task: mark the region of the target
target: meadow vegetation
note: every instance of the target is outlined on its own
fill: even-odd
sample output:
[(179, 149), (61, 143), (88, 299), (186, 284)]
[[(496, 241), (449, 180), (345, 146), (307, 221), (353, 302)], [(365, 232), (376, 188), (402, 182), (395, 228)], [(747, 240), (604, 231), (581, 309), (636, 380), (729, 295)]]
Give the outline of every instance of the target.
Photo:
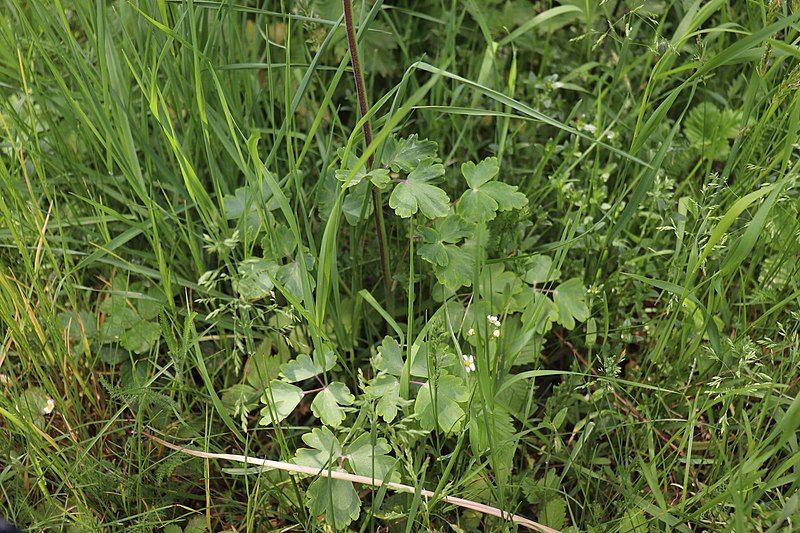
[[(576, 532), (797, 531), (800, 526), (800, 202), (798, 195), (800, 139), (800, 3), (794, 1), (576, 0), (355, 1), (352, 15), (361, 68), (353, 69), (342, 1), (154, 0), (0, 0), (0, 513), (31, 531), (518, 531), (527, 527)], [(209, 455), (232, 454), (275, 461), (299, 474)]]

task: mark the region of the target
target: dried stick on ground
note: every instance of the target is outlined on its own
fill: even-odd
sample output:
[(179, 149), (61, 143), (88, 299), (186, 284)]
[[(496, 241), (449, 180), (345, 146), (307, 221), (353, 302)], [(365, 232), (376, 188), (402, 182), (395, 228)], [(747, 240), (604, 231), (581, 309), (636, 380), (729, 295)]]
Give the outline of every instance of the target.
[[(197, 457), (209, 459), (219, 459), (254, 465), (296, 473), (327, 477), (376, 487), (385, 486), (397, 492), (416, 493), (416, 489), (411, 486), (333, 470), (327, 470), (284, 462), (263, 459), (234, 454), (220, 454), (205, 452), (187, 448), (170, 443), (147, 433), (143, 434), (157, 443), (176, 451)], [(509, 513), (501, 509), (458, 497), (438, 495), (438, 499), (443, 502), (469, 509), (510, 521), (536, 531), (544, 533), (560, 533), (559, 531), (521, 516)], [(436, 496), (434, 492), (423, 489), (418, 492), (428, 499)]]

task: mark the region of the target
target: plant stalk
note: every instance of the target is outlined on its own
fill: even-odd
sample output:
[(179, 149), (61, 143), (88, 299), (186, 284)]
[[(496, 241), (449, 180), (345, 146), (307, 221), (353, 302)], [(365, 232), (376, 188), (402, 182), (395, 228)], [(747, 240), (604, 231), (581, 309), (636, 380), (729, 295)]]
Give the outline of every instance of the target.
[[(344, 13), (345, 27), (356, 89), (361, 118), (366, 116), (369, 108), (360, 61), (352, 12), (352, 0), (342, 0)], [(392, 295), (391, 275), (389, 265), (388, 249), (386, 245), (386, 233), (380, 192), (376, 187), (372, 187), (372, 196), (374, 219), (378, 241), (381, 267), (388, 311), (390, 315), (394, 315), (394, 303)], [(366, 150), (371, 144), (372, 138), (370, 120), (365, 120), (363, 124), (364, 145)], [(367, 162), (367, 171), (371, 170), (374, 162), (374, 156), (370, 155)]]

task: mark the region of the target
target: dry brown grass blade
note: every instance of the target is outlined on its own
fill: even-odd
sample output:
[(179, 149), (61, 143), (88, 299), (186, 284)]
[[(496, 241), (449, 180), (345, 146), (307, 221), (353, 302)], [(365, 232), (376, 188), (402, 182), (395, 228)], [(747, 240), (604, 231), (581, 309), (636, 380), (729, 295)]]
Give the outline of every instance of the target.
[[(200, 451), (176, 445), (152, 435), (144, 433), (150, 439), (170, 449), (200, 458), (211, 459), (219, 459), (254, 465), (296, 473), (314, 476), (322, 476), (376, 487), (385, 486), (390, 489), (398, 492), (415, 493), (416, 489), (412, 486), (351, 474), (346, 472), (320, 469), (286, 462), (270, 460), (234, 454), (219, 454)], [(525, 527), (531, 530), (546, 533), (560, 533), (559, 531), (521, 516), (509, 513), (498, 508), (457, 497), (440, 495), (437, 499), (447, 503), (507, 520)], [(435, 497), (434, 492), (423, 489), (420, 492), (426, 499)]]

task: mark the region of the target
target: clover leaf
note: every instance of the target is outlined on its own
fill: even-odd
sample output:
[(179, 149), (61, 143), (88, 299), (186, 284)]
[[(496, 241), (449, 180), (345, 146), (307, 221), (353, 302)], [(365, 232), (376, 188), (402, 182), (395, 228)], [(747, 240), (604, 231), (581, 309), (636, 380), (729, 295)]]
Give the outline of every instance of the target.
[(436, 367), (441, 360), (438, 356), (436, 361), (429, 361), (429, 355), (435, 357), (439, 354), (429, 351), (428, 342), (424, 342), (419, 344), (413, 344), (410, 351), (411, 360), (411, 365), (410, 372), (412, 376), (427, 378), (429, 377), (429, 363)]
[(464, 386), (462, 378), (442, 372), (436, 380), (432, 380), (422, 385), (419, 390), (417, 395), (414, 409), (422, 429), (430, 431), (437, 427), (445, 433), (459, 432), (465, 420), (465, 411), (461, 404), (469, 399), (468, 389)]
[(454, 244), (459, 242), (463, 239), (472, 236), (474, 231), (474, 224), (470, 224), (457, 214), (452, 215), (442, 219), (438, 219), (434, 225), (435, 230), (438, 234), (439, 238), (442, 242)]
[(373, 213), (372, 202), (369, 193), (369, 185), (365, 180), (357, 186), (349, 189), (345, 198), (342, 204), (342, 211), (348, 223), (354, 226), (358, 224), (360, 220), (368, 219)]
[[(310, 485), (306, 495), (306, 505), (315, 516), (324, 515), (328, 522), (338, 529), (342, 529), (359, 516), (360, 512), (360, 501), (352, 483), (348, 481), (334, 480), (327, 477), (319, 477)], [(326, 427), (314, 428), (311, 433), (303, 434), (302, 439), (310, 448), (301, 448), (296, 451), (294, 462), (297, 464), (317, 468), (321, 471), (326, 469), (339, 470), (339, 462), (342, 457), (342, 447), (335, 435)]]
[(311, 483), (306, 494), (306, 503), (311, 513), (316, 516), (324, 515), (328, 523), (338, 530), (343, 529), (359, 517), (361, 502), (352, 482), (332, 479), (327, 477), (320, 477)]
[[(301, 267), (299, 261), (295, 260), (279, 267), (275, 276), (275, 280), (282, 285), (286, 293), (301, 301), (303, 300), (303, 288)], [(309, 282), (313, 290), (314, 285), (314, 280), (310, 277)]]
[(383, 418), (387, 423), (391, 423), (397, 415), (399, 408), (408, 401), (402, 399), (400, 395), (400, 383), (398, 377), (384, 373), (381, 373), (371, 380), (369, 384), (364, 390), (368, 399), (377, 400), (376, 411), (377, 415)]
[(449, 259), (444, 242), (439, 241), (437, 242), (421, 245), (418, 250), (418, 254), (426, 261), (436, 266), (445, 267), (449, 264)]
[(140, 320), (129, 329), (125, 330), (119, 337), (120, 344), (127, 350), (138, 354), (142, 354), (148, 352), (155, 344), (161, 336), (161, 327), (159, 323)]
[[(118, 300), (112, 297), (100, 306), (100, 310), (108, 313), (104, 320), (100, 329), (100, 337), (102, 342), (111, 342), (117, 340), (128, 330), (140, 324), (141, 319), (137, 312), (124, 304), (117, 306), (116, 304), (106, 306), (106, 302)], [(104, 308), (113, 306), (113, 311), (109, 312)]]
[(227, 194), (223, 196), (223, 204), (226, 220), (233, 220), (244, 217), (249, 228), (258, 228), (261, 223), (261, 216), (259, 213), (259, 206), (268, 211), (276, 210), (279, 206), (276, 198), (274, 198), (268, 184), (264, 182), (260, 191), (257, 185), (248, 185), (236, 189), (233, 194)]
[(419, 165), (421, 161), (428, 159), (435, 159), (437, 152), (437, 144), (433, 141), (425, 140), (419, 141), (417, 135), (413, 134), (406, 139), (402, 139), (398, 142), (391, 138), (387, 140), (382, 157), (382, 161), (383, 165), (389, 167), (395, 172), (410, 172)]
[(517, 192), (518, 187), (491, 180), (499, 173), (499, 164), (496, 157), (490, 157), (477, 164), (470, 162), (462, 164), (461, 171), (468, 184), (469, 188), (461, 197), (457, 205), (458, 213), (470, 220), (480, 223), (494, 219), (498, 210), (502, 211), (524, 207), (527, 203), (527, 199), (524, 194)]
[(347, 386), (340, 382), (334, 382), (324, 387), (322, 391), (318, 392), (311, 405), (312, 412), (326, 425), (336, 428), (345, 419), (345, 409), (341, 406), (348, 406), (353, 404), (355, 398), (350, 392)]
[(237, 268), (239, 275), (239, 280), (235, 285), (235, 289), (244, 300), (251, 301), (259, 300), (269, 295), (274, 286), (273, 280), (280, 267), (276, 262), (267, 260), (262, 258), (249, 258), (239, 263)]
[(262, 402), (267, 405), (261, 410), (262, 417), (259, 423), (262, 425), (270, 425), (281, 421), (290, 415), (301, 400), (304, 394), (300, 388), (279, 380), (272, 380), (262, 396)]
[(521, 319), (524, 329), (532, 328), (538, 333), (543, 334), (549, 331), (552, 327), (552, 323), (558, 319), (558, 312), (556, 307), (552, 300), (547, 296), (539, 292), (532, 290), (527, 290), (520, 293), (517, 303), (523, 311)]
[(300, 448), (296, 451), (294, 462), (297, 464), (317, 468), (321, 470), (330, 466), (337, 464), (342, 455), (342, 447), (336, 437), (329, 428), (324, 426), (319, 428), (314, 428), (311, 432), (302, 435), (302, 440), (310, 448)]
[(472, 282), (474, 259), (473, 254), (454, 244), (472, 235), (473, 225), (467, 222), (457, 214), (452, 213), (446, 217), (437, 220), (433, 227), (420, 227), (418, 231), (425, 243), (418, 248), (418, 254), (426, 261), (432, 264), (434, 273), (440, 283), (450, 290), (456, 290), (462, 286), (470, 286)]
[(346, 456), (354, 473), (363, 476), (378, 480), (399, 482), (399, 476), (398, 472), (393, 472), (388, 480), (387, 476), (395, 463), (395, 459), (387, 455), (391, 450), (385, 438), (378, 438), (372, 443), (372, 436), (368, 433), (363, 433), (347, 447)]
[(558, 311), (558, 322), (569, 330), (574, 329), (576, 321), (582, 322), (589, 318), (590, 314), (585, 297), (585, 290), (580, 280), (576, 278), (572, 278), (557, 286), (553, 293), (553, 300)]
[(433, 227), (419, 227), (419, 232), (426, 244), (421, 245), (418, 251), (421, 257), (430, 263), (443, 267), (447, 266), (449, 261), (445, 245), (458, 243), (464, 238), (472, 235), (472, 228), (460, 216), (453, 214), (452, 215), (438, 219)]
[[(144, 290), (141, 283), (134, 283), (128, 287), (112, 281), (112, 295), (100, 304), (99, 309), (105, 316), (98, 332), (93, 319), (85, 312), (66, 311), (59, 314), (58, 319), (70, 341), (75, 342), (83, 336), (89, 337), (98, 334), (98, 341), (103, 344), (117, 342), (128, 352), (143, 354), (151, 350), (161, 338), (162, 329), (159, 323), (151, 320), (159, 314), (162, 305), (157, 290), (149, 290), (144, 294), (139, 291)], [(105, 347), (101, 349), (101, 357), (110, 364), (116, 364), (128, 358), (128, 354), (120, 350), (115, 350)], [(118, 293), (125, 293), (137, 299), (135, 309), (130, 300)]]
[(59, 324), (62, 328), (67, 338), (70, 342), (76, 342), (84, 338), (92, 338), (96, 333), (96, 319), (88, 311), (79, 311), (69, 310), (60, 312), (57, 316)]
[(544, 255), (537, 254), (530, 258), (527, 266), (527, 270), (523, 277), (524, 281), (531, 284), (543, 283), (557, 280), (561, 275), (560, 271), (557, 267), (553, 267), (553, 262), (551, 257)]
[(504, 309), (514, 295), (518, 293), (522, 290), (523, 285), (519, 277), (513, 272), (505, 270), (504, 266), (500, 263), (493, 263), (484, 266), (479, 278), (481, 294), (490, 300), (493, 309)]
[[(390, 183), (389, 171), (386, 169), (374, 169), (368, 172), (364, 166), (357, 170), (351, 180), (347, 181), (351, 173), (351, 169), (358, 163), (358, 159), (352, 153), (348, 154), (347, 162), (342, 164), (342, 168), (335, 171), (335, 175), (336, 179), (343, 182), (342, 187), (347, 188), (353, 187), (362, 182), (364, 178), (368, 179), (377, 187), (381, 189), (385, 188)], [(339, 151), (339, 157), (344, 157), (344, 150), (342, 147)]]
[(433, 263), (433, 270), (440, 284), (451, 290), (456, 290), (462, 286), (471, 286), (474, 266), (474, 256), (461, 247), (450, 244), (440, 243), (420, 246), (419, 252), (420, 256), (427, 261)]
[[(345, 459), (355, 474), (378, 480), (400, 481), (397, 472), (391, 474), (395, 460), (387, 454), (391, 449), (386, 440), (380, 437), (373, 441), (371, 435), (364, 433), (358, 437), (343, 451), (341, 443), (327, 427), (317, 428), (301, 437), (308, 447), (297, 449), (294, 460), (296, 464), (313, 467), (321, 471), (330, 470), (342, 471), (341, 462)], [(361, 503), (351, 482), (331, 479), (327, 477), (320, 477), (310, 484), (306, 497), (306, 503), (311, 513), (317, 516), (324, 515), (327, 523), (333, 525), (335, 529), (342, 529), (359, 516)]]
[(307, 354), (301, 354), (295, 359), (281, 365), (281, 375), (285, 377), (289, 382), (295, 382), (302, 381), (323, 373), (333, 368), (336, 363), (336, 357), (330, 349), (323, 349), (323, 357), (316, 357), (313, 359)]
[(407, 219), (418, 212), (431, 219), (446, 216), (450, 209), (450, 200), (447, 194), (440, 188), (428, 183), (444, 174), (444, 166), (429, 159), (423, 161), (409, 174), (405, 180), (398, 183), (391, 195), (389, 201), (390, 207), (394, 209), (397, 215)]
[(241, 408), (246, 412), (256, 408), (261, 393), (253, 387), (247, 384), (236, 384), (224, 390), (221, 396), (221, 400), (223, 405), (230, 414), (236, 414), (237, 409)]
[(374, 169), (367, 173), (366, 177), (379, 189), (385, 189), (389, 184), (391, 180), (388, 170), (384, 169)]
[(395, 376), (401, 376), (404, 368), (404, 361), (401, 347), (395, 339), (389, 336), (385, 336), (383, 341), (373, 362), (374, 366), (378, 369), (389, 373)]

